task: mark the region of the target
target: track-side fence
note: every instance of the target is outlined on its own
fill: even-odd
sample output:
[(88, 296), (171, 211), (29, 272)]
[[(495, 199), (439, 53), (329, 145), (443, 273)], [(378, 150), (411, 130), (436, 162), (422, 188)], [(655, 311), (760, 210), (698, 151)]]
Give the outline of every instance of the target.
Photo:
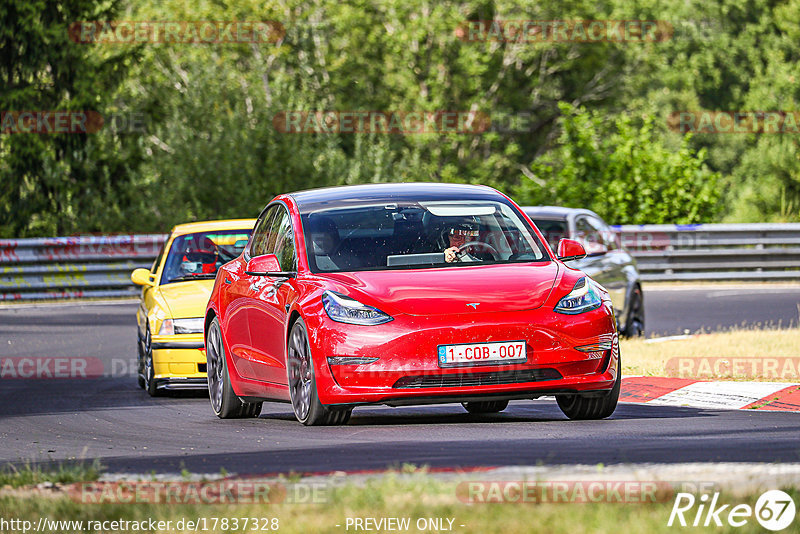
[(0, 301), (102, 297), (136, 296), (137, 289), (130, 280), (130, 272), (137, 267), (150, 267), (167, 235), (153, 234), (147, 235), (82, 236), (22, 239), (0, 239)]
[(643, 281), (678, 281), (745, 280), (800, 280), (800, 223), (758, 224), (636, 225), (626, 225), (614, 227), (621, 233), (622, 243), (636, 258)]

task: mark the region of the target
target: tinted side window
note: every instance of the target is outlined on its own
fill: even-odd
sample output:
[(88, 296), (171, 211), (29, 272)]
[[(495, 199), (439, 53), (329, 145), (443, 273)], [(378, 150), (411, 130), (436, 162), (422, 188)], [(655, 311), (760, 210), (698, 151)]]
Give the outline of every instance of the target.
[(266, 211), (262, 218), (257, 223), (253, 233), (252, 242), (250, 249), (250, 256), (253, 257), (269, 253), (269, 249), (268, 245), (271, 235), (272, 224), (276, 216), (279, 212), (281, 206), (274, 206)]
[(289, 214), (284, 210), (280, 210), (281, 214), (276, 217), (273, 227), (275, 230), (275, 237), (274, 246), (271, 252), (277, 256), (282, 270), (287, 271), (295, 270), (295, 250), (293, 230)]

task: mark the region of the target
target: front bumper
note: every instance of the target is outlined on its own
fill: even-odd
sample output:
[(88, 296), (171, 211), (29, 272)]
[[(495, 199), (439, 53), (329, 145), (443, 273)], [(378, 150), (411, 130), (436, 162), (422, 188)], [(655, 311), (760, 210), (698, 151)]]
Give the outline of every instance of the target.
[(174, 391), (195, 390), (207, 390), (207, 377), (200, 378), (194, 377), (190, 378), (182, 377), (168, 377), (166, 378), (156, 378), (155, 381), (157, 389), (162, 390)]
[[(397, 315), (392, 322), (373, 327), (334, 323), (325, 316), (317, 316), (316, 333), (310, 340), (315, 365), (318, 393), (322, 404), (416, 404), (495, 399), (519, 399), (570, 393), (603, 394), (613, 388), (619, 369), (619, 353), (615, 322), (609, 301), (599, 308), (576, 316), (560, 315), (548, 309), (482, 315), (468, 314), (436, 318)], [(462, 367), (440, 367), (437, 358), (437, 346), (447, 344), (496, 342), (526, 340), (527, 361), (523, 363)], [(375, 362), (361, 365), (329, 365), (328, 357), (353, 357), (378, 358)], [(574, 348), (613, 339), (611, 349), (590, 353), (582, 352)]]
[(153, 336), (151, 346), (153, 354), (154, 374), (154, 379), (159, 389), (177, 390), (184, 389), (207, 389), (206, 358), (203, 334), (190, 334), (188, 335), (166, 336)]

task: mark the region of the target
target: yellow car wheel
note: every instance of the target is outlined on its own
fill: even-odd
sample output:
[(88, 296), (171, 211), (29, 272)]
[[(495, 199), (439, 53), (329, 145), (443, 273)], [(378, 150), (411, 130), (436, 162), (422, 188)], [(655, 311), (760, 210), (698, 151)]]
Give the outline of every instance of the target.
[(148, 394), (153, 397), (161, 395), (161, 391), (157, 389), (154, 377), (154, 364), (151, 337), (150, 331), (148, 326), (146, 334), (144, 345), (143, 363), (144, 387)]

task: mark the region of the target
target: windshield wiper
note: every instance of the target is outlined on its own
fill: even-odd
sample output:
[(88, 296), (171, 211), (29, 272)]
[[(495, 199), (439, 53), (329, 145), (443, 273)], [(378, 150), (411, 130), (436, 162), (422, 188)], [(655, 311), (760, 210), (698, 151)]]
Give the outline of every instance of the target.
[(170, 283), (180, 281), (202, 280), (205, 279), (212, 279), (216, 278), (216, 273), (200, 273), (195, 275), (184, 275), (173, 278), (167, 282)]

